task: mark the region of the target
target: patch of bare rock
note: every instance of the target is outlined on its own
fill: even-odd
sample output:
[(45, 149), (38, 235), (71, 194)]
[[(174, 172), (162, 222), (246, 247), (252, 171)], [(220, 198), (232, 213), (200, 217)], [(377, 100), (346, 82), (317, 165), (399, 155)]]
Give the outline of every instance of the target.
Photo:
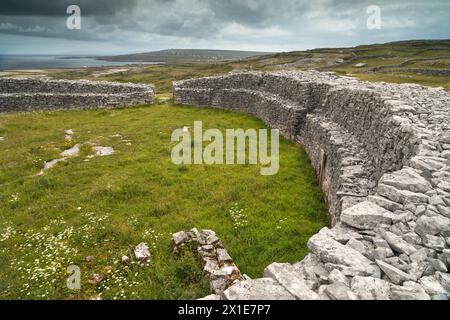
[[(72, 147), (65, 150), (60, 153), (61, 158), (56, 159), (44, 162), (43, 168), (41, 170), (38, 174), (39, 177), (45, 174), (45, 172), (51, 169), (61, 162), (64, 162), (71, 158), (79, 156), (81, 149), (82, 145), (88, 145), (92, 146), (94, 154), (87, 156), (87, 160), (96, 156), (108, 156), (112, 155), (116, 152), (113, 147), (108, 147), (98, 146), (89, 142), (81, 144), (80, 143), (76, 144)], [(75, 133), (73, 129), (70, 129), (65, 131), (65, 140), (71, 142)]]

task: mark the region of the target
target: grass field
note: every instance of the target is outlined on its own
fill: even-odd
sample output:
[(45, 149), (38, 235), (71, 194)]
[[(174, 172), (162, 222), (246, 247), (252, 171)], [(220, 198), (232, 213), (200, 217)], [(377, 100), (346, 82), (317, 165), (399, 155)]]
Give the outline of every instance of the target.
[[(203, 128), (266, 128), (262, 122), (246, 115), (217, 110), (175, 106), (170, 103), (115, 110), (43, 112), (21, 114), (4, 114), (0, 116), (0, 135), (6, 138), (0, 144), (1, 156), (0, 186), (0, 298), (61, 299), (91, 299), (100, 296), (104, 299), (163, 299), (196, 298), (209, 294), (209, 284), (202, 274), (200, 260), (187, 249), (179, 260), (173, 257), (170, 246), (171, 233), (196, 227), (215, 229), (242, 272), (252, 277), (261, 276), (264, 268), (273, 261), (288, 262), (298, 261), (305, 255), (307, 239), (329, 223), (322, 194), (317, 184), (314, 172), (304, 151), (296, 144), (282, 139), (280, 149), (280, 173), (271, 177), (261, 177), (258, 166), (177, 166), (171, 163), (171, 134), (174, 129), (193, 125), (194, 120), (203, 120)], [(88, 158), (91, 148), (84, 144), (79, 156), (59, 164), (41, 176), (36, 176), (45, 161), (61, 157), (59, 153), (75, 144), (88, 142), (114, 147), (116, 154), (105, 157)], [(133, 248), (141, 242), (149, 243), (153, 261), (148, 267), (135, 263), (127, 268), (118, 262), (123, 255), (132, 256)], [(81, 267), (82, 275), (82, 290), (75, 295), (66, 288), (66, 268), (71, 262)], [(244, 209), (243, 221), (233, 221), (229, 210)], [(95, 272), (105, 277), (100, 286), (89, 282)], [(73, 142), (64, 141), (64, 133), (68, 128), (75, 131)], [(89, 256), (95, 257), (89, 263), (85, 258)]]

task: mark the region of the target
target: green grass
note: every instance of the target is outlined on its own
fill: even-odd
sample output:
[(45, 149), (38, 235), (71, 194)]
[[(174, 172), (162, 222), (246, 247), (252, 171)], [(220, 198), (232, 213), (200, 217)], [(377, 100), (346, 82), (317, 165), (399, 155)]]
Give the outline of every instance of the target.
[[(261, 121), (247, 115), (212, 109), (202, 109), (166, 104), (114, 110), (66, 111), (0, 115), (0, 136), (6, 137), (0, 144), (0, 203), (0, 299), (89, 299), (100, 295), (105, 299), (191, 299), (210, 294), (208, 281), (203, 277), (199, 258), (187, 249), (178, 260), (171, 254), (170, 241), (172, 233), (196, 227), (216, 230), (241, 271), (253, 277), (261, 276), (264, 268), (273, 261), (292, 262), (301, 260), (307, 252), (306, 243), (310, 236), (329, 223), (323, 197), (306, 154), (298, 145), (283, 139), (280, 145), (280, 170), (278, 176), (262, 177), (257, 166), (175, 166), (169, 157), (174, 143), (170, 141), (172, 131), (183, 126), (193, 126), (194, 120), (203, 120), (203, 128), (267, 128)], [(36, 176), (45, 161), (59, 157), (60, 152), (76, 143), (91, 141), (104, 146), (114, 146), (115, 155), (84, 160), (92, 152), (88, 146), (83, 147), (80, 156), (59, 164), (42, 176)], [(134, 264), (127, 269), (118, 262), (122, 255), (131, 256), (133, 248), (141, 242), (148, 242), (153, 259), (149, 266)], [(81, 267), (83, 288), (77, 294), (66, 289), (66, 268), (71, 262)], [(246, 226), (235, 229), (229, 211), (235, 205), (243, 209), (248, 221)], [(88, 282), (94, 272), (104, 275), (103, 287)], [(68, 144), (64, 139), (64, 132), (67, 128), (75, 130), (74, 141)], [(94, 260), (87, 263), (86, 256), (94, 256)]]

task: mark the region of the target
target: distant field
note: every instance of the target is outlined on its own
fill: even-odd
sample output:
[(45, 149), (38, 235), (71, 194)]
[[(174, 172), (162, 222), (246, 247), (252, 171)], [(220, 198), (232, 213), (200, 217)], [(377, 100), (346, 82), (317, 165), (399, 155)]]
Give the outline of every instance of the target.
[[(207, 76), (216, 74), (227, 73), (234, 70), (249, 70), (267, 71), (290, 70), (311, 70), (332, 71), (342, 75), (350, 75), (366, 81), (382, 81), (398, 83), (416, 83), (429, 86), (441, 86), (450, 91), (450, 40), (441, 41), (415, 41), (401, 42), (379, 45), (362, 46), (353, 48), (321, 49), (299, 52), (281, 53), (255, 57), (229, 62), (187, 63), (176, 63), (141, 67), (102, 76), (96, 75), (103, 70), (98, 68), (81, 70), (63, 71), (51, 71), (50, 75), (58, 78), (62, 78), (124, 81), (152, 83), (156, 84), (158, 94), (165, 96), (170, 95), (172, 81), (195, 77)], [(357, 67), (356, 64), (363, 64), (363, 67)]]
[[(193, 125), (194, 120), (203, 120), (204, 128), (266, 128), (261, 121), (246, 115), (217, 110), (159, 104), (148, 106), (116, 110), (40, 112), (33, 113), (0, 115), (0, 136), (6, 137), (0, 144), (0, 203), (0, 299), (30, 298), (35, 299), (91, 299), (100, 296), (105, 299), (193, 299), (209, 294), (209, 283), (203, 276), (199, 259), (187, 250), (180, 259), (175, 259), (171, 252), (170, 243), (172, 233), (197, 227), (216, 230), (242, 272), (254, 277), (261, 276), (265, 267), (274, 261), (293, 262), (301, 260), (307, 252), (306, 243), (311, 236), (329, 223), (326, 207), (312, 167), (306, 154), (298, 145), (282, 139), (280, 149), (280, 173), (272, 177), (262, 177), (258, 166), (176, 166), (171, 161), (171, 133), (176, 129)], [(45, 161), (60, 158), (59, 153), (75, 144), (93, 142), (103, 146), (112, 146), (117, 152), (112, 156), (88, 158), (92, 151), (88, 144), (82, 147), (80, 155), (58, 165), (41, 176), (36, 176)], [(134, 264), (128, 269), (118, 262), (123, 255), (132, 256), (133, 248), (141, 242), (148, 242), (154, 261), (147, 267)], [(71, 262), (81, 267), (82, 273), (82, 291), (75, 296), (65, 288), (66, 268)], [(95, 272), (104, 275), (100, 287), (89, 282)], [(229, 210), (242, 210), (245, 215), (236, 222)], [(74, 129), (73, 142), (64, 141), (64, 131)], [(85, 260), (92, 255), (93, 261)]]

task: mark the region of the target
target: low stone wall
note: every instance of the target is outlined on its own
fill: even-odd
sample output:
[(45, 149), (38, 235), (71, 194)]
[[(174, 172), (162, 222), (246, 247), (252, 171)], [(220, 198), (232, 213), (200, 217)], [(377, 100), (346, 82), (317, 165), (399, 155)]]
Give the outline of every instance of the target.
[(9, 112), (39, 110), (66, 109), (77, 108), (108, 108), (123, 107), (141, 104), (152, 104), (155, 96), (155, 90), (153, 86), (149, 85), (145, 85), (127, 84), (101, 81), (97, 82), (84, 80), (77, 81), (61, 80), (54, 80), (30, 78), (0, 78), (0, 112)]
[(174, 82), (175, 103), (223, 108), (249, 113), (260, 118), (273, 128), (280, 129), (285, 136), (302, 144), (309, 155), (325, 194), (333, 224), (333, 229), (325, 228), (308, 242), (310, 253), (302, 262), (294, 264), (273, 264), (266, 269), (263, 279), (240, 281), (224, 292), (221, 298), (232, 299), (258, 298), (265, 299), (290, 298), (307, 299), (447, 299), (450, 294), (450, 180), (450, 94), (442, 89), (410, 85), (362, 82), (352, 78), (312, 71), (308, 72), (243, 73)]

